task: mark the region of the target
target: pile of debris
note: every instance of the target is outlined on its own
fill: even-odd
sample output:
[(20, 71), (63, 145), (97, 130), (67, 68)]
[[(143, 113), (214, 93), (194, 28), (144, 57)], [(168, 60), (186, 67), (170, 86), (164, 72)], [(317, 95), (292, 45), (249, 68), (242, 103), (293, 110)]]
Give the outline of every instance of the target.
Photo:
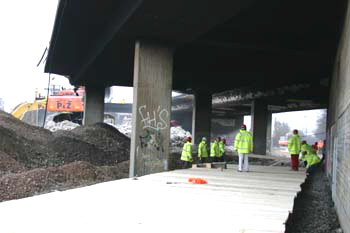
[[(171, 146), (176, 148), (177, 147), (182, 147), (184, 143), (186, 137), (190, 137), (191, 133), (185, 130), (180, 126), (173, 126), (170, 128), (171, 142)], [(51, 132), (55, 132), (61, 130), (72, 130), (78, 127), (79, 125), (69, 121), (66, 120), (61, 122), (56, 123), (53, 121), (48, 121), (48, 123), (46, 123), (45, 128), (51, 131)], [(116, 124), (118, 125), (108, 124), (116, 128), (120, 132), (129, 138), (131, 137), (131, 130), (132, 130), (131, 126), (128, 121), (123, 124)]]
[(129, 167), (130, 140), (115, 128), (103, 123), (79, 127), (68, 131), (58, 130), (54, 132), (26, 124), (4, 112), (0, 111), (0, 201), (26, 197), (41, 193), (83, 186), (106, 181), (128, 177)]
[(184, 143), (186, 137), (191, 137), (191, 133), (185, 130), (180, 126), (173, 126), (175, 127), (171, 127), (171, 146), (174, 147), (182, 147)]
[(53, 132), (60, 130), (71, 130), (79, 126), (81, 126), (80, 125), (70, 121), (66, 120), (59, 122), (49, 121), (45, 124), (45, 128)]

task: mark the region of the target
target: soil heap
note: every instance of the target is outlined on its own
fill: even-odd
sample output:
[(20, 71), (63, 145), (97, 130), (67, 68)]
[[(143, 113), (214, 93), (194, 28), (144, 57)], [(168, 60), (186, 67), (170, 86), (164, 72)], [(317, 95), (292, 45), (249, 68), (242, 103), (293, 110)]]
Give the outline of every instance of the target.
[(57, 131), (53, 133), (45, 129), (29, 125), (0, 110), (0, 201), (26, 197), (56, 190), (62, 190), (128, 177), (129, 163), (130, 143), (130, 139), (113, 127), (103, 123), (99, 123), (91, 125), (78, 127), (70, 131)]

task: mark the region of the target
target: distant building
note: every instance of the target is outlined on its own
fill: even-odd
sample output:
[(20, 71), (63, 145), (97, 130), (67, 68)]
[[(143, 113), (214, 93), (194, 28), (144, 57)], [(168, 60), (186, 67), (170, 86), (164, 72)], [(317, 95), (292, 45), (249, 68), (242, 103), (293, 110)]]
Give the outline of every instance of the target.
[(2, 98), (0, 98), (0, 110), (4, 111), (4, 102)]

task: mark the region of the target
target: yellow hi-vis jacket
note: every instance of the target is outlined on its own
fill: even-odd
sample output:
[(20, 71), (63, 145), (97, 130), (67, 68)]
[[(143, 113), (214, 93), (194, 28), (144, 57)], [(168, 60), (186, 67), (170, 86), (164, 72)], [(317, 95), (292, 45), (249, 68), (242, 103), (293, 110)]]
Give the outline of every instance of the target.
[(208, 155), (206, 141), (201, 141), (198, 147), (198, 157), (200, 158), (204, 158), (208, 157)]
[[(311, 145), (307, 144), (302, 144), (301, 146), (301, 150), (302, 154), (304, 152), (309, 153), (311, 151), (313, 151), (313, 149)], [(304, 161), (305, 159), (305, 155), (301, 154), (303, 155), (301, 157)]]
[(193, 161), (192, 156), (192, 146), (191, 142), (186, 142), (183, 147), (182, 153), (181, 156), (181, 160), (184, 161), (191, 162)]
[(221, 141), (218, 143), (219, 151), (218, 157), (222, 157), (223, 156), (225, 151), (224, 148), (224, 143), (225, 142)]
[(301, 147), (301, 152), (306, 152), (310, 151), (311, 148), (312, 150), (312, 147), (308, 144), (302, 144)]
[(240, 154), (247, 154), (252, 152), (253, 150), (253, 139), (251, 133), (245, 130), (240, 130), (240, 132), (236, 135), (234, 145), (234, 151), (236, 151)]
[(309, 153), (305, 156), (305, 160), (307, 161), (306, 169), (313, 165), (315, 165), (319, 163), (320, 163), (320, 159), (314, 151)]
[(288, 144), (288, 148), (289, 154), (295, 154), (299, 155), (301, 148), (301, 143), (300, 136), (297, 134), (292, 135), (289, 139)]
[(215, 140), (211, 145), (210, 156), (211, 157), (218, 157), (219, 151), (218, 141)]

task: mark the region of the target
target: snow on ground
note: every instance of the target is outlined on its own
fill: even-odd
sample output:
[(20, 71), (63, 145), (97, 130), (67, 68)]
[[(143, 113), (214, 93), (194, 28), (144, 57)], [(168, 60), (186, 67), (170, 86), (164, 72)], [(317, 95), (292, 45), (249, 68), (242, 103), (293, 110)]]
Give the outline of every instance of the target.
[[(185, 130), (180, 126), (174, 126), (176, 127), (171, 127), (171, 145), (174, 146), (182, 146), (184, 142), (186, 137), (190, 137), (191, 133)], [(45, 128), (51, 131), (52, 132), (54, 132), (58, 130), (71, 130), (79, 126), (79, 124), (76, 124), (72, 122), (66, 120), (61, 122), (55, 123), (54, 121), (50, 121), (46, 124)], [(108, 124), (116, 128), (122, 133), (128, 137), (130, 138), (131, 136), (131, 131), (132, 129), (130, 124), (120, 124), (116, 125), (109, 123)]]
[(65, 120), (61, 122), (48, 121), (44, 127), (52, 132), (54, 132), (58, 130), (71, 130), (79, 126), (80, 125), (67, 120)]

